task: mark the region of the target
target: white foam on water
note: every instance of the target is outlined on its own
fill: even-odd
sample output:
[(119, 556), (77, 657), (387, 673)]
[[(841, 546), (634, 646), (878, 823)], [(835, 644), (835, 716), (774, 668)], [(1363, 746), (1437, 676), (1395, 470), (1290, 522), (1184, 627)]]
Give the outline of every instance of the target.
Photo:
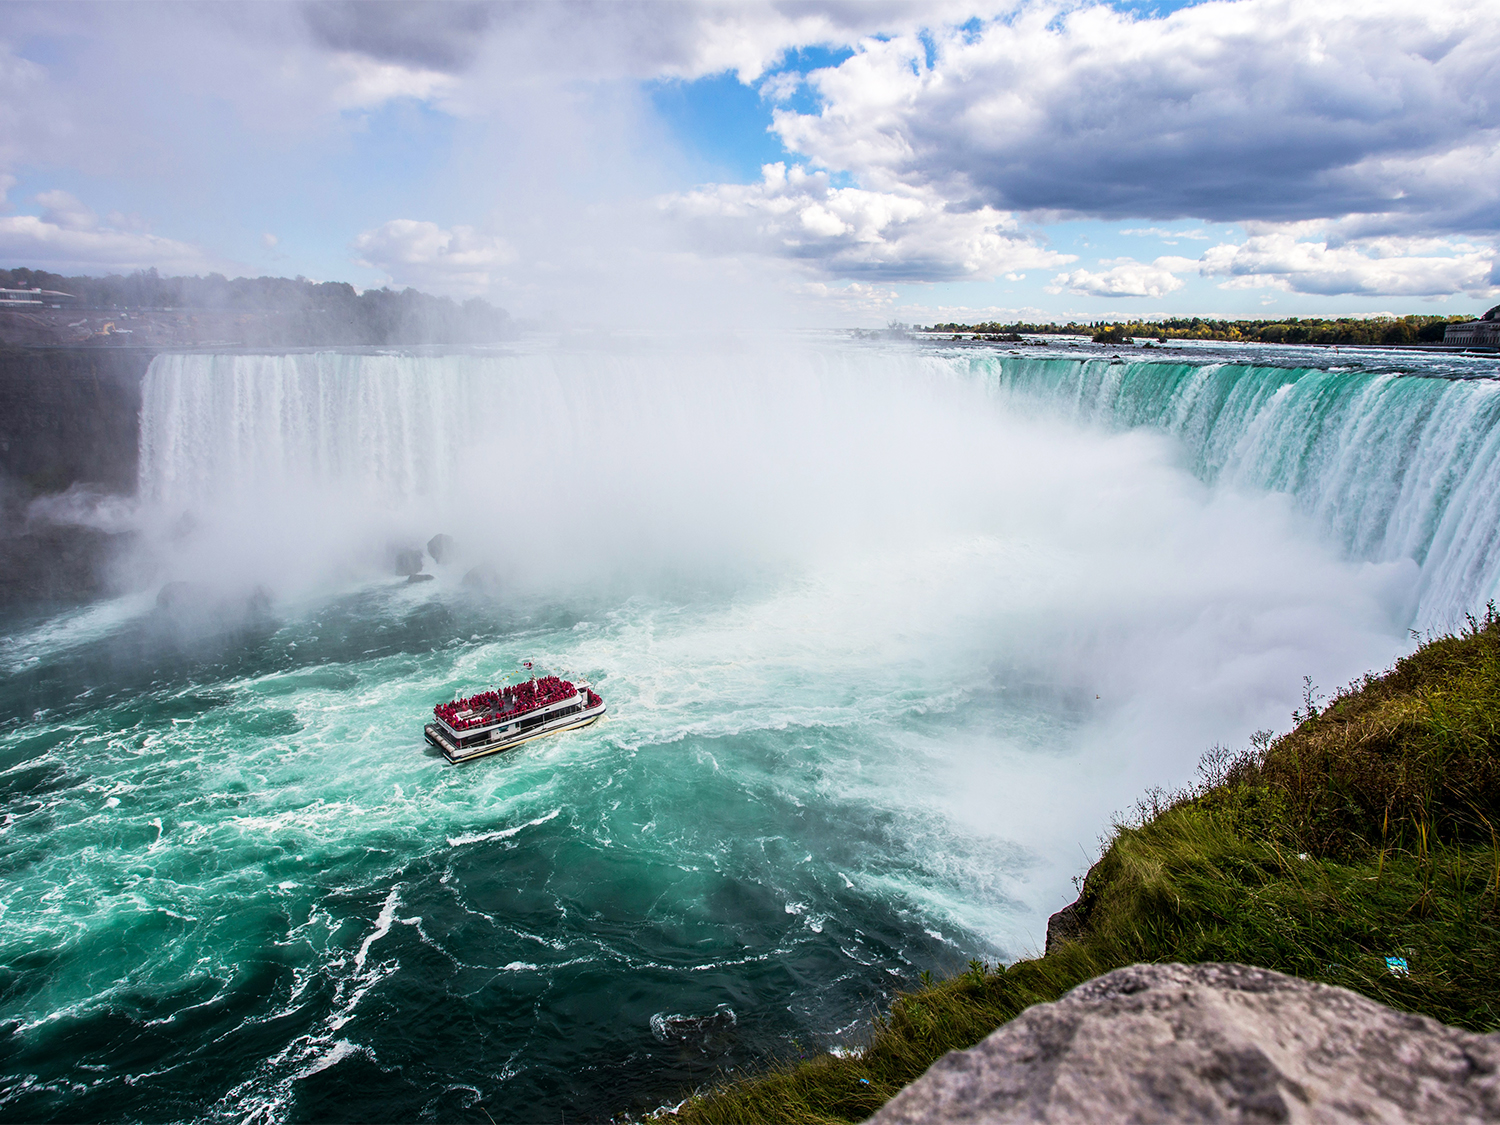
[(512, 838), (525, 829), (546, 823), (557, 817), (562, 811), (559, 807), (540, 817), (510, 828), (475, 834), (447, 837), (448, 844), (453, 848), (472, 844)]
[(115, 632), (124, 624), (138, 618), (155, 606), (155, 592), (139, 592), (65, 611), (19, 634), (0, 636), (0, 674), (13, 675), (64, 652), (95, 642)]
[(328, 1069), (346, 1058), (358, 1055), (373, 1059), (372, 1053), (365, 1047), (343, 1040), (337, 1040), (329, 1050), (295, 1075), (295, 1079), (303, 1079)]
[(355, 968), (362, 970), (370, 948), (374, 943), (388, 934), (395, 917), (395, 911), (399, 901), (399, 888), (393, 888), (388, 895), (377, 918), (373, 932), (365, 938), (354, 959)]

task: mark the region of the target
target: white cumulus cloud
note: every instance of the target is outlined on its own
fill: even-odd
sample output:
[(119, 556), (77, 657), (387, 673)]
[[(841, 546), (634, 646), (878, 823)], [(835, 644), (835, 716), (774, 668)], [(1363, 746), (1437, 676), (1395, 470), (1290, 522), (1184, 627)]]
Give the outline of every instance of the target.
[[(1222, 244), (1206, 251), (1200, 271), (1206, 276), (1225, 278), (1220, 288), (1237, 289), (1265, 288), (1329, 296), (1350, 294), (1416, 296), (1443, 296), (1461, 292), (1477, 296), (1492, 295), (1500, 286), (1494, 249), (1428, 240), (1372, 240), (1363, 244), (1330, 245), (1328, 241), (1299, 240), (1290, 232), (1256, 234), (1241, 244)], [(1447, 249), (1447, 254), (1431, 254), (1432, 249)]]
[(1206, 240), (1210, 237), (1208, 233), (1201, 229), (1192, 229), (1180, 231), (1174, 231), (1168, 228), (1150, 227), (1140, 228), (1121, 229), (1120, 234), (1143, 237), (1155, 237), (1167, 242), (1175, 244), (1175, 240), (1185, 239), (1192, 240)]
[(1066, 291), (1079, 295), (1102, 297), (1146, 297), (1157, 298), (1184, 287), (1185, 283), (1172, 272), (1197, 267), (1198, 263), (1187, 258), (1162, 257), (1149, 264), (1137, 262), (1128, 258), (1103, 261), (1099, 265), (1110, 267), (1098, 272), (1081, 269), (1057, 275), (1045, 291), (1055, 294)]
[(514, 260), (514, 252), (504, 240), (461, 224), (448, 229), (428, 221), (395, 219), (360, 234), (353, 242), (358, 264), (384, 272), (393, 284), (415, 287), (446, 295), (478, 295), (490, 290), (496, 269)]
[(338, 82), (331, 96), (334, 104), (340, 108), (373, 108), (393, 99), (437, 100), (453, 91), (457, 84), (453, 77), (441, 71), (376, 60), (351, 52), (334, 56), (330, 64)]
[(1493, 107), (1500, 104), (1500, 23), (1491, 7), (1453, 0), (1414, 5), (1405, 0), (1239, 0), (1190, 6), (1160, 18), (1139, 18), (1104, 5), (1030, 4), (1014, 17), (971, 29), (937, 27), (928, 34), (864, 40), (852, 58), (808, 77), (824, 101), (817, 113), (777, 112), (774, 123), (788, 147), (824, 167), (843, 169), (871, 188), (936, 185), (955, 201), (974, 195), (998, 208), (1102, 217), (1231, 221), (1330, 218), (1352, 213), (1464, 211), (1495, 227), (1500, 186), (1487, 177), (1500, 135)]
[(987, 207), (957, 208), (930, 190), (871, 191), (853, 187), (835, 187), (827, 173), (778, 163), (764, 166), (760, 182), (746, 185), (715, 184), (665, 198), (661, 205), (668, 214), (692, 225), (703, 247), (725, 253), (747, 251), (806, 262), (829, 276), (885, 281), (936, 281), (991, 277), (1009, 270), (1056, 267), (1074, 259), (1046, 248), (1021, 229), (1014, 216)]
[(60, 273), (98, 274), (156, 267), (164, 273), (200, 273), (227, 268), (223, 260), (191, 243), (160, 237), (142, 229), (121, 229), (127, 225), (126, 216), (111, 215), (111, 223), (105, 225), (93, 211), (68, 192), (57, 190), (40, 193), (35, 200), (44, 208), (41, 215), (0, 216), (0, 259)]
[(67, 191), (53, 190), (38, 194), (36, 200), (44, 209), (41, 217), (43, 222), (71, 231), (94, 230), (99, 224), (98, 215)]

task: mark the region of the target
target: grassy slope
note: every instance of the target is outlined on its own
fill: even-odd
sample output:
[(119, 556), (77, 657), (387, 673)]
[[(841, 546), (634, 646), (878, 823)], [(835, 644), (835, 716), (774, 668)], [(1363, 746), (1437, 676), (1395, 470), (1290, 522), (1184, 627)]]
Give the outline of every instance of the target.
[[(1088, 874), (1080, 900), (1082, 933), (1045, 956), (991, 972), (977, 963), (963, 976), (899, 998), (860, 1058), (823, 1058), (726, 1085), (690, 1100), (679, 1113), (690, 1122), (861, 1122), (947, 1050), (968, 1047), (1033, 1003), (1048, 1001), (1102, 972), (1137, 962), (1238, 961), (1347, 987), (1387, 1004), (1482, 1032), (1500, 1030), (1500, 619), (1492, 609), (1460, 635), (1432, 640), (1385, 675), (1350, 686), (1323, 709), (1311, 703), (1294, 731), (1234, 758), (1212, 753), (1204, 761), (1205, 782), (1195, 790), (1142, 802), (1138, 823), (1118, 826), (1103, 857)], [(1394, 977), (1385, 966), (1386, 955), (1405, 956), (1411, 975)]]

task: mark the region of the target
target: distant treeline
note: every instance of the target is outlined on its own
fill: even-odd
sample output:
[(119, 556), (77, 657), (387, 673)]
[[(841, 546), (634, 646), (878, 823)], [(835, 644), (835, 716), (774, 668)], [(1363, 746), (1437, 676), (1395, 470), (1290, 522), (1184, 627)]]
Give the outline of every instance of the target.
[(0, 269), (0, 287), (52, 289), (75, 297), (80, 308), (184, 310), (273, 315), (288, 344), (459, 344), (492, 342), (515, 334), (508, 313), (476, 297), (460, 303), (414, 290), (371, 289), (359, 294), (349, 283), (268, 277), (228, 279), (222, 275), (163, 277), (154, 269), (104, 277), (67, 277), (35, 269)]
[(1033, 334), (1081, 335), (1115, 341), (1131, 338), (1229, 340), (1300, 344), (1362, 345), (1442, 342), (1447, 324), (1473, 319), (1465, 316), (1429, 316), (1411, 315), (1398, 318), (1288, 318), (1284, 320), (1211, 320), (1194, 317), (1148, 321), (1072, 323), (1065, 324), (1020, 322), (1008, 324), (990, 322), (976, 325), (934, 324), (927, 331), (986, 335)]

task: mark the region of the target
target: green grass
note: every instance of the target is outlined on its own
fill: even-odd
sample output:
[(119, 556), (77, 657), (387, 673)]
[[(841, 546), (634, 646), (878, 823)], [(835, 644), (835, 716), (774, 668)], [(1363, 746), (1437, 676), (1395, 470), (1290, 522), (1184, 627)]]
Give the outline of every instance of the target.
[[(859, 1057), (822, 1057), (731, 1082), (693, 1097), (680, 1110), (681, 1121), (700, 1122), (861, 1122), (947, 1051), (972, 1045), (1032, 1004), (1049, 1001), (1098, 974), (1137, 962), (1237, 961), (1349, 988), (1385, 1004), (1481, 1032), (1500, 1030), (1500, 620), (1493, 607), (1459, 634), (1431, 640), (1387, 673), (1349, 686), (1324, 708), (1309, 693), (1295, 729), (1282, 737), (1258, 736), (1252, 749), (1234, 756), (1216, 749), (1204, 757), (1202, 784), (1188, 792), (1148, 795), (1129, 820), (1115, 825), (1108, 848), (1086, 877), (1080, 898), (1081, 933), (1045, 956), (994, 970), (974, 962), (968, 974), (898, 997)], [(1405, 956), (1411, 975), (1391, 975), (1384, 957)]]

